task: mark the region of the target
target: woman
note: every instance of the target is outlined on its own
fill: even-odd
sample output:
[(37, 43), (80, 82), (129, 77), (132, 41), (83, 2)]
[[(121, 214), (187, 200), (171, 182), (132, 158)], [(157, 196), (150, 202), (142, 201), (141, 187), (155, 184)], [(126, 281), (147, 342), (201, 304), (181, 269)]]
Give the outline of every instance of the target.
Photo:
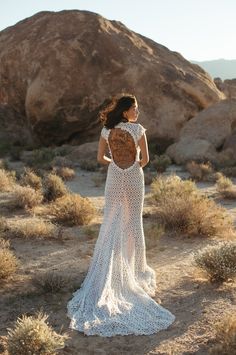
[[(155, 333), (168, 327), (175, 320), (175, 316), (152, 299), (155, 294), (156, 286), (155, 271), (146, 263), (146, 249), (143, 228), (142, 216), (144, 197), (144, 177), (143, 168), (149, 161), (147, 141), (144, 127), (136, 122), (139, 114), (137, 100), (133, 95), (123, 95), (119, 99), (115, 99), (99, 113), (103, 126), (99, 142), (97, 158), (100, 163), (109, 165), (107, 173), (105, 188), (105, 198), (104, 217), (95, 246), (93, 255), (88, 272), (80, 288), (73, 294), (73, 298), (68, 302), (68, 315), (71, 319), (70, 328), (83, 332), (87, 335), (99, 335), (105, 337), (130, 334), (139, 335), (146, 335)], [(109, 150), (110, 158), (105, 155), (107, 147)], [(140, 151), (142, 156), (139, 160)]]

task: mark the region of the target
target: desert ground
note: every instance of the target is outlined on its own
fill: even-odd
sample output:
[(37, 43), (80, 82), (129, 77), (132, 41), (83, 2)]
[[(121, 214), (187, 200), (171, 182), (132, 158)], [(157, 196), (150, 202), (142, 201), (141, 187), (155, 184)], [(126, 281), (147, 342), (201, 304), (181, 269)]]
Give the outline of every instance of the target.
[[(149, 201), (150, 193), (150, 186), (146, 185), (143, 216), (147, 258), (148, 264), (156, 270), (157, 288), (154, 300), (175, 314), (176, 320), (168, 329), (149, 336), (119, 336), (111, 337), (87, 336), (82, 333), (69, 329), (69, 320), (66, 315), (66, 305), (72, 294), (79, 286), (86, 274), (93, 252), (94, 247), (103, 216), (105, 181), (99, 186), (95, 186), (93, 179), (96, 172), (91, 172), (76, 168), (76, 177), (65, 184), (74, 192), (90, 198), (95, 205), (98, 212), (95, 219), (87, 226), (72, 227), (64, 228), (61, 237), (56, 240), (10, 238), (11, 246), (21, 263), (17, 273), (6, 281), (1, 281), (0, 316), (1, 353), (4, 354), (4, 343), (8, 327), (11, 327), (16, 318), (24, 314), (30, 315), (41, 309), (49, 315), (48, 322), (57, 331), (67, 332), (71, 338), (67, 339), (65, 349), (59, 350), (59, 354), (89, 355), (102, 354), (110, 355), (137, 354), (167, 354), (171, 355), (190, 354), (206, 355), (214, 342), (215, 332), (214, 324), (226, 314), (236, 310), (236, 283), (232, 279), (221, 284), (210, 283), (202, 272), (193, 265), (191, 253), (208, 244), (218, 242), (215, 238), (187, 237), (165, 233), (157, 238), (154, 233), (149, 233), (151, 227), (155, 222), (152, 218), (152, 206)], [(69, 281), (60, 292), (53, 294), (40, 291), (32, 282), (32, 278), (36, 275), (47, 271), (55, 271), (67, 277)], [(0, 193), (0, 207), (1, 215), (9, 219), (25, 218), (26, 214), (20, 210), (13, 214), (6, 206), (8, 193)], [(199, 189), (213, 199), (216, 192), (213, 183), (200, 181), (197, 185)], [(225, 207), (234, 218), (236, 224), (236, 200), (220, 200), (217, 202)], [(174, 172), (183, 178), (187, 177), (187, 172), (175, 165), (171, 165), (164, 174)]]

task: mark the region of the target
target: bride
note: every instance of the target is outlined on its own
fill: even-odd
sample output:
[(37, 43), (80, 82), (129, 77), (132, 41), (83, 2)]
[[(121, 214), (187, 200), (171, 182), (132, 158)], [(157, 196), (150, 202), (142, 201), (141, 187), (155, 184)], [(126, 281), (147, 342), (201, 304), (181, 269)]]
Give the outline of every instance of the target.
[[(87, 335), (98, 335), (104, 337), (133, 334), (138, 335), (149, 335), (169, 327), (174, 322), (175, 317), (171, 312), (160, 305), (154, 299), (156, 288), (156, 278), (155, 271), (147, 264), (145, 239), (143, 227), (142, 215), (145, 189), (143, 167), (149, 162), (149, 157), (146, 130), (137, 120), (139, 113), (137, 99), (132, 95), (127, 94), (115, 99), (100, 112), (100, 118), (103, 124), (99, 141), (97, 158), (100, 163), (108, 165), (105, 187), (105, 203), (103, 219), (87, 274), (80, 287), (73, 295), (67, 306), (67, 314), (70, 319), (70, 327)], [(110, 157), (105, 155), (107, 147)]]

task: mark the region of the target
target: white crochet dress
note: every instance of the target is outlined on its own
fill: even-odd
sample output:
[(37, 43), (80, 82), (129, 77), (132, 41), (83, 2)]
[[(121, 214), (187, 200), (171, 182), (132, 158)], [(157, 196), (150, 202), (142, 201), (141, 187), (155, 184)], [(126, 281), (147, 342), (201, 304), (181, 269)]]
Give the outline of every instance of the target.
[(165, 329), (174, 322), (175, 316), (152, 299), (155, 294), (156, 285), (155, 272), (146, 262), (146, 248), (143, 227), (142, 214), (144, 198), (144, 176), (143, 169), (138, 163), (140, 152), (138, 141), (146, 129), (139, 123), (121, 122), (114, 128), (120, 128), (130, 133), (134, 140), (136, 151), (136, 159), (132, 165), (124, 169), (118, 166), (114, 161), (108, 139), (110, 130), (103, 127), (101, 134), (107, 141), (110, 154), (112, 160), (108, 167), (105, 189), (105, 202), (103, 222), (101, 226), (87, 274), (80, 287), (73, 295), (67, 306), (68, 311), (67, 315), (71, 319), (70, 328), (80, 331), (88, 335), (98, 335), (104, 337), (109, 337), (117, 335), (149, 335)]

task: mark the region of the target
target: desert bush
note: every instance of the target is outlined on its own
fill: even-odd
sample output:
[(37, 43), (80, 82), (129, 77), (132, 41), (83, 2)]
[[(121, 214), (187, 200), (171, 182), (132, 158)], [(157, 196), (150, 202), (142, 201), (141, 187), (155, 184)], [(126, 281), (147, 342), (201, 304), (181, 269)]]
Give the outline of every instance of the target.
[(36, 190), (41, 190), (42, 188), (42, 181), (41, 177), (36, 174), (33, 170), (29, 168), (25, 168), (24, 174), (22, 174), (20, 180), (20, 184), (24, 186), (29, 186)]
[(56, 293), (63, 290), (69, 283), (70, 279), (70, 278), (62, 274), (57, 273), (53, 271), (50, 271), (40, 275), (36, 275), (33, 279), (33, 284), (44, 292), (49, 293)]
[(78, 194), (69, 194), (57, 199), (52, 206), (51, 211), (55, 218), (57, 222), (62, 223), (68, 225), (83, 225), (87, 224), (92, 220), (95, 215), (96, 210), (90, 199), (86, 197), (83, 197)]
[(18, 265), (18, 261), (16, 257), (12, 251), (10, 250), (9, 249), (9, 242), (1, 238), (0, 239), (0, 279), (6, 279), (10, 276), (15, 273), (16, 270)]
[(11, 207), (18, 208), (30, 209), (40, 204), (43, 200), (43, 196), (41, 191), (40, 190), (36, 190), (29, 186), (22, 186), (16, 185), (14, 188), (11, 203)]
[(218, 178), (216, 182), (216, 189), (223, 198), (227, 198), (232, 199), (236, 198), (236, 190), (233, 183), (230, 178), (229, 178), (225, 176), (221, 173), (219, 173), (218, 176)]
[(210, 236), (217, 235), (221, 237), (233, 233), (233, 218), (228, 214), (226, 209), (217, 205), (214, 201), (210, 200), (198, 191), (194, 182), (190, 181), (182, 181), (178, 176), (173, 175), (169, 177), (157, 177), (151, 185), (153, 195), (152, 198), (156, 205), (156, 210), (155, 214), (158, 220), (169, 230), (189, 235), (195, 235)]
[(59, 167), (57, 166), (53, 168), (52, 173), (53, 173), (59, 176), (65, 181), (71, 180), (74, 179), (75, 175), (75, 170), (71, 168), (67, 167)]
[(236, 353), (235, 348), (236, 350), (236, 315), (235, 310), (232, 314), (228, 314), (220, 320), (215, 324), (216, 332), (216, 344), (211, 350), (210, 348), (209, 354), (216, 355), (233, 355)]
[(24, 315), (16, 320), (14, 327), (10, 329), (8, 327), (7, 344), (7, 348), (9, 355), (24, 355), (28, 354), (41, 355), (45, 355), (56, 354), (58, 349), (63, 348), (67, 339), (68, 339), (68, 335), (64, 334), (59, 334), (54, 331), (51, 326), (50, 327), (46, 321), (49, 316), (39, 311), (35, 316), (28, 316)]
[(95, 160), (80, 160), (79, 163), (80, 168), (84, 170), (91, 171), (96, 171), (98, 170), (100, 166), (98, 162)]
[(163, 154), (159, 155), (155, 154), (153, 158), (150, 162), (150, 168), (155, 170), (159, 172), (164, 172), (168, 166), (172, 163), (171, 159), (167, 154)]
[(192, 181), (188, 180), (184, 181), (178, 176), (174, 174), (173, 174), (169, 176), (164, 176), (160, 175), (155, 177), (150, 187), (151, 187), (152, 197), (156, 202), (161, 201), (163, 200), (172, 198), (172, 202), (177, 197), (187, 196), (198, 192), (197, 189), (196, 184)]
[(16, 182), (15, 172), (11, 171), (7, 171), (3, 169), (0, 169), (0, 192), (8, 192), (12, 190)]
[(197, 181), (215, 181), (216, 179), (214, 172), (214, 169), (211, 163), (210, 162), (204, 163), (200, 163), (193, 161), (191, 161), (186, 164), (186, 169), (190, 174), (191, 178), (192, 178)]
[(50, 168), (50, 164), (53, 159), (57, 155), (56, 151), (49, 147), (42, 147), (44, 148), (34, 149), (32, 152), (31, 156), (28, 160), (28, 164), (32, 167), (40, 167), (46, 169)]
[(232, 241), (222, 242), (212, 246), (208, 246), (194, 253), (193, 252), (194, 261), (198, 267), (205, 271), (212, 282), (217, 281), (225, 281), (229, 278), (236, 276), (236, 242)]
[(44, 197), (47, 201), (53, 201), (60, 197), (61, 197), (68, 193), (68, 190), (63, 181), (60, 177), (53, 173), (49, 173), (44, 179), (43, 181)]
[(58, 236), (59, 230), (56, 225), (51, 222), (50, 221), (41, 219), (36, 217), (31, 217), (33, 218), (21, 219), (15, 221), (10, 224), (8, 224), (8, 233), (16, 237), (25, 238), (27, 239), (32, 238), (54, 238)]

